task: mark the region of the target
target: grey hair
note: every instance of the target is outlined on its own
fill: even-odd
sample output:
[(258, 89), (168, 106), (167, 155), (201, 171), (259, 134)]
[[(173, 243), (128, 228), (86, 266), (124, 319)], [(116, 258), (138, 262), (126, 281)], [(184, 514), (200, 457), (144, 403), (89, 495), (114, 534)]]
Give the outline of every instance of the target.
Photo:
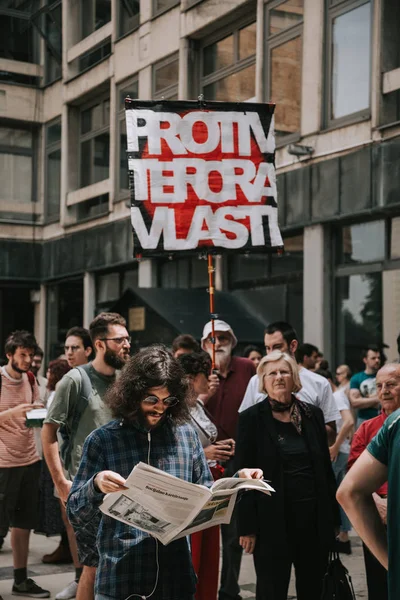
[(293, 381), (293, 393), (297, 393), (302, 387), (299, 375), (299, 369), (297, 364), (293, 357), (286, 353), (279, 350), (275, 350), (263, 357), (258, 366), (257, 370), (257, 374), (259, 382), (259, 386), (258, 391), (261, 393), (266, 393), (264, 386), (264, 381), (265, 367), (268, 363), (272, 362), (276, 362), (280, 360), (284, 360), (288, 365), (290, 369), (292, 375)]

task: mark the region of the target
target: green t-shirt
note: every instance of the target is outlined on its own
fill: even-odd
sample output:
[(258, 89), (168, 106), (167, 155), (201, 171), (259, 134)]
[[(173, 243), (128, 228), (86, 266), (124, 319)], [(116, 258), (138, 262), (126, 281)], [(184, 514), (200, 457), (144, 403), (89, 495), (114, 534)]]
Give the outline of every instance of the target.
[(400, 571), (399, 567), (400, 555), (400, 440), (400, 408), (386, 419), (382, 427), (367, 447), (368, 452), (380, 462), (388, 467), (388, 507), (387, 524), (389, 560), (388, 580), (389, 596), (389, 600), (399, 600), (400, 596)]
[[(71, 478), (75, 477), (80, 461), (84, 442), (87, 436), (95, 429), (108, 423), (112, 418), (111, 412), (102, 400), (108, 388), (115, 380), (115, 376), (105, 376), (96, 371), (90, 362), (87, 372), (93, 388), (87, 407), (80, 419), (78, 428), (74, 437), (71, 455), (71, 464), (68, 470)], [(74, 412), (77, 400), (80, 396), (82, 379), (78, 369), (72, 369), (62, 379), (57, 386), (55, 396), (48, 411), (45, 423), (54, 423), (60, 425), (66, 425), (69, 430), (71, 429)]]
[[(376, 374), (367, 374), (363, 371), (353, 375), (350, 381), (350, 389), (358, 389), (360, 393), (363, 398), (367, 398), (371, 396), (375, 396), (377, 394), (376, 387)], [(364, 420), (367, 420), (378, 416), (379, 412), (378, 408), (369, 407), (371, 408), (363, 408), (358, 410), (357, 418)]]

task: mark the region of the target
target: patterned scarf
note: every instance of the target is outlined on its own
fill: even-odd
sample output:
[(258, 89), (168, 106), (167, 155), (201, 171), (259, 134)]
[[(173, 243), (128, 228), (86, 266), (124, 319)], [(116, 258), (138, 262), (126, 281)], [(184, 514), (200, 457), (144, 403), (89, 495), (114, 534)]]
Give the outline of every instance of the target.
[(294, 426), (299, 435), (302, 435), (302, 410), (306, 416), (310, 417), (312, 413), (308, 406), (303, 402), (299, 400), (292, 394), (290, 404), (284, 404), (277, 401), (271, 398), (268, 398), (269, 402), (272, 412), (283, 412), (290, 411), (290, 421)]

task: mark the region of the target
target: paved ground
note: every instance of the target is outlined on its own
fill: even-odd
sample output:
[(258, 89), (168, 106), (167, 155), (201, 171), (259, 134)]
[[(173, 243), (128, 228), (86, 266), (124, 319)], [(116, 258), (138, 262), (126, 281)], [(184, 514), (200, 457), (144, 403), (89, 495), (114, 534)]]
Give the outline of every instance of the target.
[[(42, 536), (32, 535), (29, 565), (29, 574), (42, 587), (51, 591), (52, 597), (72, 580), (74, 573), (71, 565), (58, 566), (45, 565), (40, 562), (43, 554), (53, 551), (58, 543), (57, 538), (46, 538)], [(341, 555), (344, 562), (352, 577), (357, 599), (367, 599), (367, 594), (361, 544), (359, 539), (355, 535), (352, 539), (353, 553), (350, 557)], [(9, 538), (7, 538), (2, 551), (0, 551), (0, 594), (4, 600), (10, 600), (15, 597), (11, 596), (12, 580), (12, 559)], [(250, 600), (255, 598), (255, 575), (251, 557), (244, 555), (240, 579), (242, 600)], [(288, 599), (292, 600), (296, 598), (293, 582), (290, 587)]]

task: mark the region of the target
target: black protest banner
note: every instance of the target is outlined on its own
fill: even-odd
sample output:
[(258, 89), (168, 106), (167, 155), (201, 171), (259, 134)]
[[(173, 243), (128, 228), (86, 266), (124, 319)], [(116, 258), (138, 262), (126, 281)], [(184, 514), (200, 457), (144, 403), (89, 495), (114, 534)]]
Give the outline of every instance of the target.
[(165, 254), (204, 252), (213, 253), (275, 251), (283, 246), (277, 218), (277, 198), (274, 160), (275, 142), (273, 127), (273, 104), (170, 101), (145, 101), (126, 99), (126, 116), (131, 197), (131, 215), (134, 238), (134, 256), (150, 257)]

